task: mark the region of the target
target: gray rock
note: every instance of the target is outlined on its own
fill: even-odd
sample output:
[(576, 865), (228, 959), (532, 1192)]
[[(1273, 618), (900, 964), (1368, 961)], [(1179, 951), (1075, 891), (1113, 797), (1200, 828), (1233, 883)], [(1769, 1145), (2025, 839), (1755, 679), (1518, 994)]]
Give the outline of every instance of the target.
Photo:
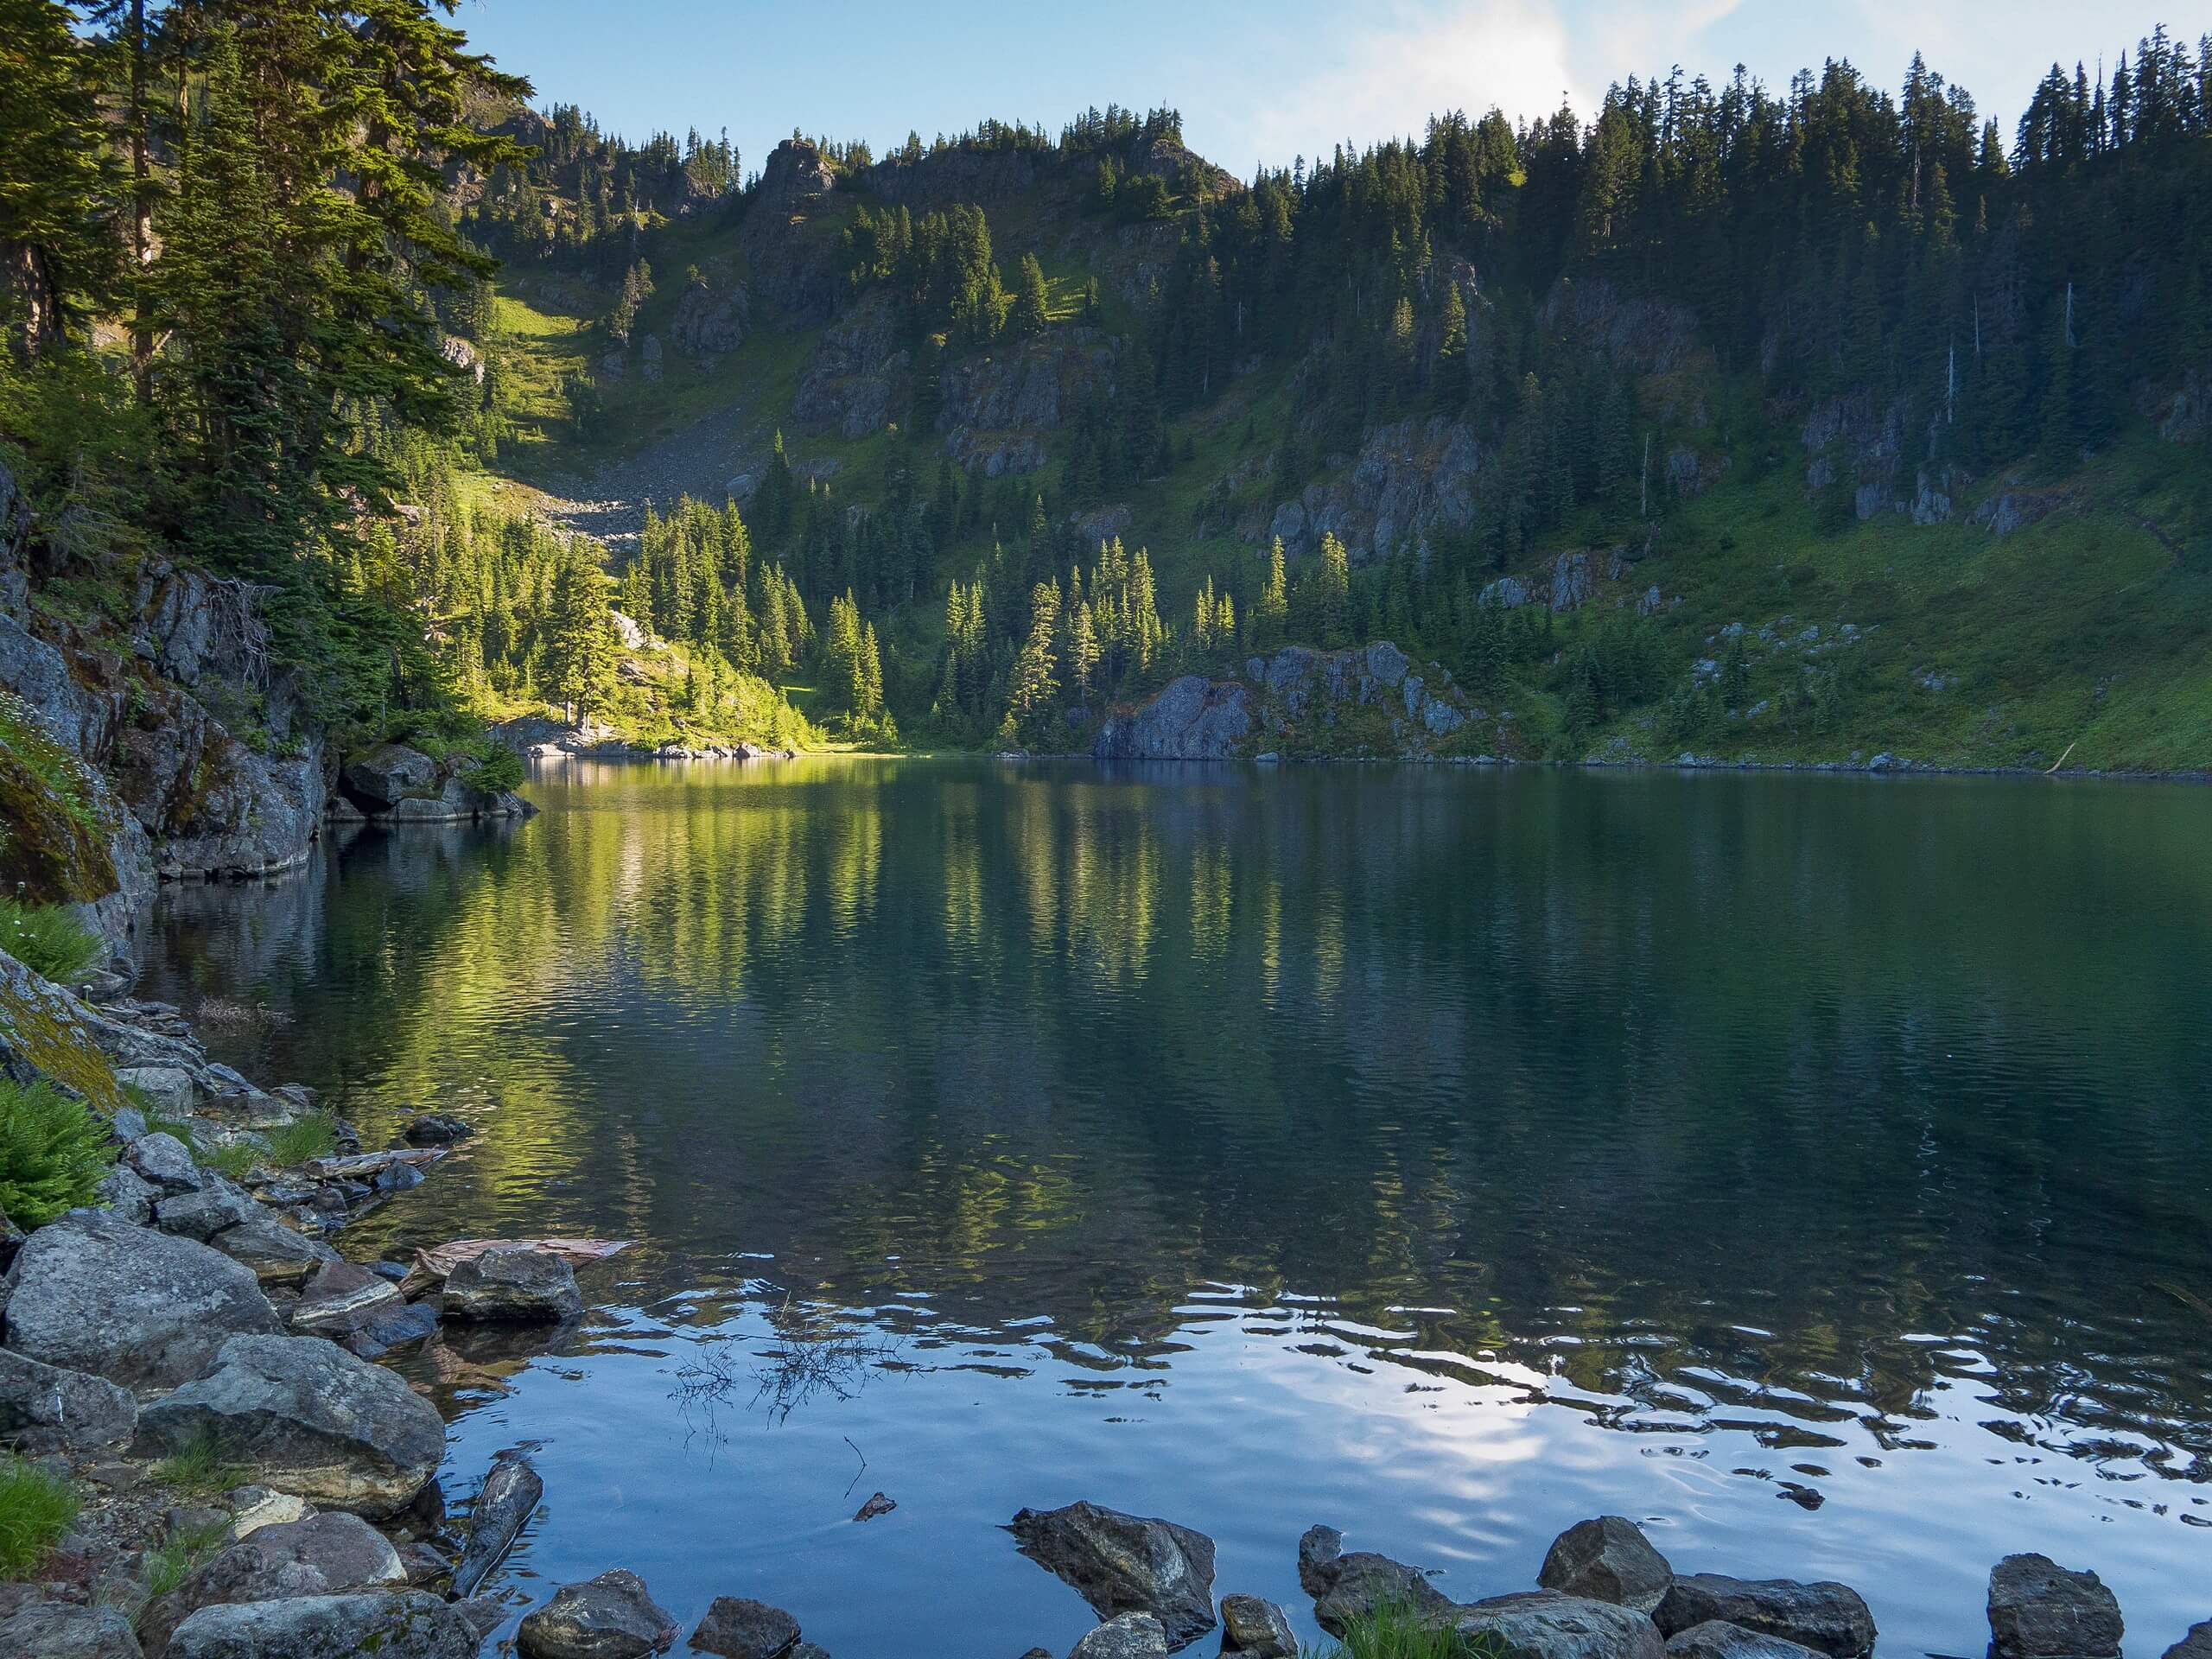
[[(174, 1118), (189, 1116), (197, 1103), (197, 1087), (193, 1072), (182, 1065), (118, 1066), (115, 1075), (118, 1084), (143, 1095), (151, 1107), (164, 1116)], [(143, 1116), (134, 1113), (137, 1122), (126, 1133), (123, 1113), (117, 1114), (117, 1137), (128, 1144), (148, 1133)]]
[(1300, 1644), (1283, 1609), (1273, 1602), (1254, 1596), (1231, 1595), (1219, 1604), (1224, 1651), (1252, 1656), (1254, 1659), (1299, 1659)]
[(140, 1228), (101, 1211), (73, 1212), (35, 1233), (9, 1272), (6, 1347), (62, 1369), (89, 1372), (135, 1389), (176, 1385), (199, 1374), (225, 1340), (238, 1335), (276, 1332), (279, 1320), (251, 1271), (206, 1245)]
[(1814, 1650), (1783, 1637), (1749, 1630), (1721, 1621), (1713, 1620), (1699, 1624), (1667, 1639), (1664, 1650), (1670, 1659), (1820, 1659)]
[(1646, 1615), (1614, 1604), (1541, 1590), (1489, 1599), (1458, 1608), (1449, 1616), (1452, 1625), (1469, 1635), (1490, 1637), (1507, 1659), (1662, 1659), (1663, 1648), (1656, 1628)]
[(279, 1492), (260, 1485), (248, 1485), (234, 1489), (225, 1497), (232, 1511), (228, 1534), (232, 1541), (241, 1541), (263, 1528), (303, 1520), (316, 1512), (296, 1495)]
[(1318, 1600), (1333, 1586), (1341, 1558), (1343, 1538), (1340, 1530), (1324, 1525), (1314, 1525), (1301, 1536), (1298, 1548), (1298, 1574), (1300, 1586), (1308, 1596)]
[(445, 1281), (442, 1306), (445, 1317), (454, 1320), (484, 1322), (554, 1322), (580, 1314), (583, 1303), (571, 1268), (563, 1259), (545, 1250), (518, 1248), (487, 1250), (457, 1264)]
[(801, 1627), (787, 1611), (747, 1598), (719, 1597), (714, 1601), (688, 1643), (689, 1649), (728, 1659), (779, 1659), (798, 1643)]
[(1081, 1501), (1052, 1511), (1020, 1510), (1009, 1526), (1022, 1552), (1074, 1587), (1103, 1619), (1126, 1613), (1148, 1613), (1158, 1620), (1170, 1645), (1179, 1648), (1215, 1626), (1211, 1594), (1215, 1551), (1212, 1541), (1200, 1533), (1160, 1519), (1137, 1517)]
[(25, 1656), (25, 1659), (141, 1659), (142, 1649), (128, 1618), (113, 1607), (87, 1607), (60, 1603), (35, 1602), (0, 1620), (0, 1654)]
[(171, 1643), (175, 1630), (197, 1610), (212, 1606), (327, 1596), (347, 1590), (406, 1585), (405, 1573), (393, 1545), (367, 1523), (353, 1515), (332, 1512), (260, 1527), (194, 1571), (178, 1588), (154, 1603), (142, 1618), (139, 1627), (157, 1653)]
[(399, 1548), (397, 1552), (408, 1584), (418, 1587), (428, 1587), (450, 1577), (453, 1562), (436, 1548), (426, 1542), (416, 1541)]
[(266, 1213), (248, 1192), (228, 1180), (210, 1172), (199, 1190), (160, 1198), (154, 1206), (154, 1224), (162, 1231), (205, 1243), (219, 1231), (260, 1217)]
[(1171, 1650), (1162, 1622), (1148, 1614), (1131, 1611), (1109, 1619), (1084, 1635), (1070, 1651), (1069, 1659), (1162, 1659)]
[(375, 1359), (397, 1347), (424, 1340), (438, 1328), (439, 1316), (435, 1307), (427, 1303), (407, 1304), (404, 1301), (376, 1315), (368, 1324), (342, 1338), (345, 1346), (365, 1359)]
[(1665, 1558), (1652, 1546), (1635, 1523), (1621, 1516), (1607, 1516), (1581, 1522), (1560, 1535), (1549, 1548), (1538, 1577), (1540, 1586), (1569, 1595), (1611, 1603), (1648, 1614), (1656, 1609), (1671, 1586), (1674, 1572)]
[(518, 1634), (518, 1647), (526, 1659), (643, 1659), (645, 1655), (664, 1651), (673, 1643), (677, 1630), (671, 1616), (652, 1600), (642, 1580), (627, 1570), (613, 1569), (587, 1582), (563, 1586), (549, 1603), (523, 1618)]
[(212, 1433), (226, 1457), (247, 1465), (264, 1484), (322, 1503), (375, 1517), (392, 1515), (410, 1503), (434, 1477), (444, 1447), (443, 1426), (435, 1410), (393, 1373), (368, 1363), (328, 1341), (309, 1337), (253, 1336), (226, 1340), (207, 1373), (141, 1411), (138, 1444), (144, 1455), (164, 1455)]
[(97, 1189), (99, 1201), (118, 1217), (139, 1227), (149, 1224), (161, 1192), (127, 1165), (119, 1161), (104, 1175)]
[(214, 1235), (209, 1241), (211, 1247), (247, 1269), (264, 1285), (302, 1285), (323, 1266), (338, 1259), (329, 1246), (308, 1237), (264, 1212)]
[(1215, 683), (1196, 674), (1176, 679), (1135, 714), (1115, 716), (1107, 721), (1094, 745), (1094, 756), (1103, 760), (1220, 760), (1232, 757), (1256, 728), (1251, 693), (1235, 681)]
[(0, 1440), (33, 1456), (58, 1451), (78, 1452), (126, 1444), (136, 1432), (137, 1402), (128, 1390), (102, 1377), (51, 1366), (22, 1355), (0, 1350)]
[(1355, 1621), (1385, 1608), (1402, 1608), (1415, 1613), (1441, 1613), (1452, 1604), (1421, 1570), (1371, 1552), (1355, 1552), (1339, 1556), (1331, 1567), (1328, 1589), (1316, 1599), (1315, 1617), (1325, 1630), (1342, 1637)]
[(374, 1654), (377, 1659), (474, 1659), (482, 1643), (470, 1623), (435, 1595), (416, 1591), (375, 1591), (209, 1606), (195, 1611), (178, 1627), (168, 1647), (168, 1659), (354, 1659)]
[(452, 1604), (453, 1610), (467, 1620), (476, 1634), (480, 1644), (489, 1638), (505, 1621), (511, 1611), (505, 1604), (496, 1599), (487, 1597), (465, 1599)]
[(2094, 1572), (2065, 1569), (2042, 1554), (2023, 1554), (2006, 1556), (1991, 1573), (1987, 1597), (1991, 1659), (2116, 1659), (2125, 1627), (2117, 1599)]
[(432, 1112), (420, 1115), (410, 1120), (404, 1130), (404, 1140), (413, 1146), (436, 1146), (449, 1145), (465, 1139), (471, 1132), (470, 1126), (460, 1117), (448, 1113)]
[(1830, 1580), (1808, 1584), (1789, 1580), (1751, 1581), (1707, 1573), (1677, 1577), (1652, 1616), (1662, 1635), (1670, 1637), (1713, 1618), (1783, 1638), (1841, 1659), (1853, 1659), (1872, 1650), (1877, 1633), (1873, 1619), (1862, 1598), (1848, 1586)]
[(397, 1286), (365, 1268), (341, 1260), (325, 1263), (303, 1285), (300, 1301), (290, 1310), (289, 1323), (295, 1333), (341, 1339), (365, 1330), (378, 1320), (407, 1306)]
[(142, 1136), (130, 1144), (124, 1154), (124, 1160), (144, 1179), (167, 1194), (199, 1191), (204, 1182), (200, 1171), (183, 1142), (166, 1133), (156, 1132)]
[(2163, 1656), (2163, 1659), (2212, 1659), (2212, 1621), (2207, 1621), (2195, 1625)]
[(369, 811), (388, 811), (409, 798), (435, 793), (441, 768), (430, 756), (405, 745), (385, 742), (348, 761), (340, 775), (341, 785), (358, 804)]
[(507, 1554), (517, 1536), (536, 1510), (543, 1496), (543, 1481), (526, 1459), (514, 1458), (495, 1462), (470, 1507), (467, 1540), (453, 1575), (454, 1593), (460, 1598), (472, 1596)]

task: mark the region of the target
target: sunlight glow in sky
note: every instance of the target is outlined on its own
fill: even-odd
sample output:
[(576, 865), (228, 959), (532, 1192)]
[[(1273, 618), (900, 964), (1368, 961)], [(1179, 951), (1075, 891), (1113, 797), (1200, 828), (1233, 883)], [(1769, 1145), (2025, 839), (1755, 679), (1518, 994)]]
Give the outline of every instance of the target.
[(2193, 37), (2202, 22), (2163, 0), (2125, 0), (2091, 8), (2064, 0), (1852, 0), (1828, 6), (1773, 0), (1372, 0), (1359, 4), (1129, 0), (1107, 10), (1055, 6), (677, 0), (625, 9), (575, 0), (462, 0), (456, 20), (505, 67), (533, 77), (541, 102), (576, 102), (629, 138), (695, 126), (710, 137), (727, 126), (750, 171), (793, 128), (839, 139), (867, 138), (880, 154), (915, 129), (925, 137), (965, 130), (986, 115), (1057, 128), (1085, 105), (1176, 106), (1193, 148), (1236, 173), (1419, 129), (1431, 111), (1500, 106), (1514, 117), (1549, 112), (1565, 94), (1586, 116), (1611, 80), (1682, 67), (1720, 81), (1738, 61), (1777, 90), (1796, 69), (1846, 56), (1878, 84), (1894, 90), (1916, 48), (2010, 131), (2034, 83), (2055, 60), (2109, 62), (2163, 17), (2176, 33)]

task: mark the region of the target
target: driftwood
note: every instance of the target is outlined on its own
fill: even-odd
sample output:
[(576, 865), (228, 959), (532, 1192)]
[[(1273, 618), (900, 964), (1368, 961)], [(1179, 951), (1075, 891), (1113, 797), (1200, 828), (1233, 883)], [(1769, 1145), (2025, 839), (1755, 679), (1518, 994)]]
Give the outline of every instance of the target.
[(461, 1262), (495, 1250), (528, 1249), (542, 1250), (558, 1255), (573, 1265), (606, 1259), (627, 1248), (632, 1241), (571, 1237), (531, 1237), (513, 1239), (463, 1239), (419, 1250), (401, 1286), (403, 1294), (412, 1300), (442, 1284), (447, 1276)]
[(327, 1157), (310, 1160), (305, 1167), (313, 1174), (326, 1180), (372, 1177), (395, 1165), (428, 1165), (444, 1156), (447, 1149), (442, 1148), (404, 1148), (343, 1156)]

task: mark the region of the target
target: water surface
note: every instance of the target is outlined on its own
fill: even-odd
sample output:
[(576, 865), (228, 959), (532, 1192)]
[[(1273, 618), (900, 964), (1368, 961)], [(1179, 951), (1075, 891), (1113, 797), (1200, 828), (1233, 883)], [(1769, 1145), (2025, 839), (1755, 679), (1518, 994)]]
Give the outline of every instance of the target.
[[(2096, 1568), (2122, 1597), (2132, 1655), (2158, 1655), (2212, 1605), (2212, 791), (2010, 780), (1371, 768), (1096, 770), (1089, 766), (819, 760), (785, 764), (555, 766), (531, 785), (544, 815), (518, 829), (352, 830), (300, 877), (270, 887), (171, 889), (144, 945), (150, 994), (201, 1009), (227, 1058), (321, 1089), (379, 1145), (410, 1109), (457, 1109), (480, 1131), (426, 1184), (341, 1236), (361, 1258), (465, 1234), (577, 1233), (639, 1241), (583, 1278), (594, 1312), (553, 1345), (449, 1341), (407, 1362), (452, 1419), (448, 1491), (463, 1499), (496, 1450), (533, 1446), (549, 1500), (508, 1575), (518, 1608), (555, 1583), (628, 1565), (688, 1626), (716, 1593), (783, 1604), (839, 1659), (1066, 1650), (1091, 1616), (997, 1529), (1020, 1507), (1089, 1498), (1197, 1526), (1221, 1545), (1217, 1590), (1274, 1596), (1306, 1624), (1294, 1542), (1313, 1522), (1428, 1567), (1458, 1599), (1529, 1586), (1550, 1538), (1588, 1513), (1637, 1516), (1681, 1569), (1842, 1578), (1866, 1592), (1890, 1652), (1980, 1653), (1987, 1568), (2018, 1548)], [(848, 1518), (879, 1489), (899, 1507), (864, 1524)]]

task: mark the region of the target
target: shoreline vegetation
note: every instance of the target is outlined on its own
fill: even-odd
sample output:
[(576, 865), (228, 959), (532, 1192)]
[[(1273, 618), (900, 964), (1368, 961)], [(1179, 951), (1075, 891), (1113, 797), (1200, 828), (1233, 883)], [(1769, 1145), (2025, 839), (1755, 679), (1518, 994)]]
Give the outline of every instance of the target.
[[(674, 1645), (679, 1625), (621, 1566), (530, 1599), (499, 1570), (546, 1495), (527, 1455), (502, 1455), (454, 1515), (439, 1484), (445, 1435), (438, 1411), (378, 1360), (423, 1344), (492, 1334), (510, 1359), (543, 1349), (587, 1307), (575, 1271), (626, 1249), (629, 1241), (566, 1238), (463, 1239), (418, 1251), (412, 1263), (348, 1262), (336, 1248), (347, 1221), (428, 1179), (473, 1134), (462, 1118), (426, 1107), (376, 1151), (296, 1084), (266, 1090), (212, 1061), (176, 1008), (131, 1000), (113, 976), (88, 1001), (0, 953), (0, 1062), (13, 1082), (0, 1086), (0, 1185), (23, 1213), (0, 1226), (9, 1297), (0, 1359), (0, 1650), (130, 1659), (232, 1659), (242, 1653), (466, 1659), (519, 1615), (514, 1645), (524, 1659), (644, 1659)], [(1878, 1633), (1866, 1599), (1847, 1585), (1679, 1573), (1626, 1518), (1586, 1519), (1554, 1541), (1535, 1588), (1455, 1604), (1421, 1570), (1313, 1526), (1299, 1542), (1294, 1576), (1334, 1648), (1303, 1651), (1281, 1603), (1249, 1593), (1215, 1598), (1213, 1541), (1192, 1528), (1083, 1502), (1012, 1518), (1013, 1546), (1078, 1592), (1100, 1619), (1066, 1659), (1161, 1659), (1220, 1630), (1222, 1652), (1258, 1659), (1872, 1659)], [(2094, 1573), (2024, 1554), (1998, 1562), (1988, 1580), (1989, 1659), (2120, 1659), (2122, 1609)], [(829, 1659), (789, 1611), (741, 1597), (719, 1596), (690, 1635), (687, 1650), (745, 1659)], [(2177, 1637), (2164, 1659), (2212, 1657), (2211, 1618)], [(896, 1506), (877, 1493), (853, 1517), (861, 1523)]]

